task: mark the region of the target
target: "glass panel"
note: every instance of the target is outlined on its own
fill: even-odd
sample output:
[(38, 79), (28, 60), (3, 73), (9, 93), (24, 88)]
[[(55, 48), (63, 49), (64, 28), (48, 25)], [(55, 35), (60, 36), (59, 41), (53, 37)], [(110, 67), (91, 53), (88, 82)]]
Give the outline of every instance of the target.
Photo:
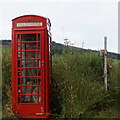
[(20, 67), (20, 60), (18, 60), (18, 67)]
[[(40, 50), (39, 52), (33, 51), (25, 51), (27, 52), (22, 52), (22, 59), (29, 58), (40, 58)], [(37, 54), (38, 52), (38, 56)]]
[(18, 67), (34, 67), (38, 67), (38, 64), (37, 60), (21, 60), (21, 64), (23, 65), (20, 66), (20, 59), (18, 62)]
[(38, 42), (38, 50), (40, 50), (40, 42)]
[[(40, 50), (40, 42), (36, 43), (22, 43), (22, 50)], [(38, 48), (37, 46), (38, 44)]]
[[(18, 98), (18, 103), (22, 102), (23, 103), (40, 103), (41, 101), (41, 96), (36, 94), (42, 94), (41, 93), (41, 87), (39, 87), (40, 84), (41, 86), (41, 79), (37, 77), (38, 78), (35, 77), (31, 78), (18, 78), (18, 95), (19, 93)], [(18, 42), (23, 41), (28, 41), (30, 42), (24, 43), (17, 43), (18, 47), (17, 49), (20, 50), (29, 50), (27, 51), (22, 51), (18, 52), (18, 59), (25, 59), (40, 58), (41, 56), (41, 55), (40, 51), (28, 51), (31, 50), (40, 50), (41, 46), (40, 41), (40, 34), (22, 34), (20, 35), (21, 34), (17, 35)], [(41, 61), (39, 60), (18, 60), (18, 67), (40, 67), (41, 65)], [(38, 76), (42, 75), (39, 73), (41, 73), (41, 69), (18, 69), (18, 76)], [(35, 41), (37, 40), (40, 42), (33, 42), (31, 43), (30, 41)], [(20, 94), (27, 94), (25, 95), (21, 95), (20, 97)], [(34, 94), (36, 95), (28, 95), (30, 94)], [(22, 85), (26, 85), (27, 86), (22, 86)], [(34, 85), (38, 85), (38, 86), (34, 86)]]
[(41, 101), (41, 96), (39, 95), (33, 95), (32, 97), (34, 102), (36, 103), (40, 103)]
[(40, 69), (22, 69), (22, 76), (40, 76)]
[(18, 96), (18, 103), (20, 103), (20, 96)]
[(20, 87), (18, 87), (18, 94), (22, 93), (21, 92)]
[(36, 34), (22, 34), (22, 35), (21, 38), (22, 36), (22, 41), (36, 41)]
[(20, 59), (20, 52), (18, 52), (18, 59)]
[(22, 50), (35, 50), (36, 48), (36, 43), (22, 43)]
[(20, 78), (18, 78), (18, 85), (22, 84), (20, 82)]
[(40, 34), (38, 34), (38, 41), (40, 41)]
[(20, 43), (18, 43), (18, 50), (20, 50)]
[(18, 71), (18, 76), (20, 76), (20, 68)]
[(22, 83), (20, 84), (25, 85), (40, 85), (41, 83), (40, 78), (22, 78), (21, 81)]
[(38, 58), (42, 57), (41, 56), (41, 54), (39, 50), (38, 52)]
[[(36, 87), (36, 86), (22, 87), (22, 94), (41, 94), (41, 90), (40, 90), (40, 87)], [(30, 82), (29, 84), (31, 84)], [(31, 82), (31, 81), (30, 81)]]
[(20, 34), (17, 35), (18, 41), (19, 43), (20, 41)]
[(25, 96), (26, 95), (22, 96), (22, 103), (40, 103), (41, 101), (41, 96), (39, 95), (27, 95)]

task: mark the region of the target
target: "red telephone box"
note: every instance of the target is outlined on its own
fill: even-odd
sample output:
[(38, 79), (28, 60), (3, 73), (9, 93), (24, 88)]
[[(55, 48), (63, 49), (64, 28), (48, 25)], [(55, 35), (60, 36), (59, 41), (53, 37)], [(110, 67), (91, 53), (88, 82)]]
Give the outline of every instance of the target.
[(48, 118), (50, 114), (50, 92), (51, 72), (52, 67), (51, 65), (52, 61), (51, 52), (51, 35), (50, 30), (51, 24), (49, 19), (47, 18), (35, 15), (25, 15), (16, 18), (12, 20), (12, 109), (14, 113), (22, 118)]

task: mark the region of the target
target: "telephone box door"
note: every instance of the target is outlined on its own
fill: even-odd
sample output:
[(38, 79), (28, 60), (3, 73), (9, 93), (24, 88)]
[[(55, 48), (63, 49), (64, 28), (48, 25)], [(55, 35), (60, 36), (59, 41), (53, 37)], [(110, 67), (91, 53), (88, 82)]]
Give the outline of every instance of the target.
[(44, 31), (21, 31), (17, 31), (15, 34), (16, 42), (16, 46), (15, 48), (17, 52), (16, 53), (16, 63), (15, 63), (17, 67), (15, 71), (16, 72), (17, 72), (15, 77), (17, 82), (15, 83), (17, 87), (15, 88), (17, 92), (16, 94), (17, 98), (16, 97), (17, 103), (17, 107), (15, 107), (19, 110), (17, 110), (20, 114), (22, 116), (26, 116), (29, 114), (30, 117), (31, 115), (31, 118), (38, 113), (40, 114), (44, 114), (45, 110), (45, 106), (44, 102), (45, 100), (44, 85), (45, 87), (44, 78)]

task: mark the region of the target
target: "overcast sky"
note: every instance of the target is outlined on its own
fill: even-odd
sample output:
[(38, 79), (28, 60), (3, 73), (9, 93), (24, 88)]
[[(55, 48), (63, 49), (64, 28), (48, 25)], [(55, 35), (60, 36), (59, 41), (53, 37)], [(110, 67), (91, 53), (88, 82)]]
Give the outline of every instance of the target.
[(31, 14), (44, 16), (50, 18), (52, 26), (52, 40), (60, 43), (64, 43), (64, 38), (68, 38), (74, 46), (82, 47), (82, 42), (84, 47), (84, 48), (98, 50), (103, 49), (103, 41), (105, 36), (109, 37), (108, 38), (108, 51), (114, 52), (118, 53), (118, 4), (117, 0), (66, 0), (66, 2), (61, 0), (56, 0), (58, 2), (55, 2), (55, 0), (21, 0), (5, 0), (1, 0), (0, 5), (0, 29), (0, 39), (11, 39), (11, 29), (12, 25), (11, 20), (16, 17), (23, 15)]

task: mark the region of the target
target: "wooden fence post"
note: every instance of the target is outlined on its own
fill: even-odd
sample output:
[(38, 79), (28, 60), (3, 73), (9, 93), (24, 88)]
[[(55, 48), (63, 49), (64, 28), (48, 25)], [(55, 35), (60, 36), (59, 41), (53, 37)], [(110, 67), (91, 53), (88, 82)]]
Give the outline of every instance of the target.
[(107, 37), (104, 37), (104, 83), (105, 91), (107, 91)]

